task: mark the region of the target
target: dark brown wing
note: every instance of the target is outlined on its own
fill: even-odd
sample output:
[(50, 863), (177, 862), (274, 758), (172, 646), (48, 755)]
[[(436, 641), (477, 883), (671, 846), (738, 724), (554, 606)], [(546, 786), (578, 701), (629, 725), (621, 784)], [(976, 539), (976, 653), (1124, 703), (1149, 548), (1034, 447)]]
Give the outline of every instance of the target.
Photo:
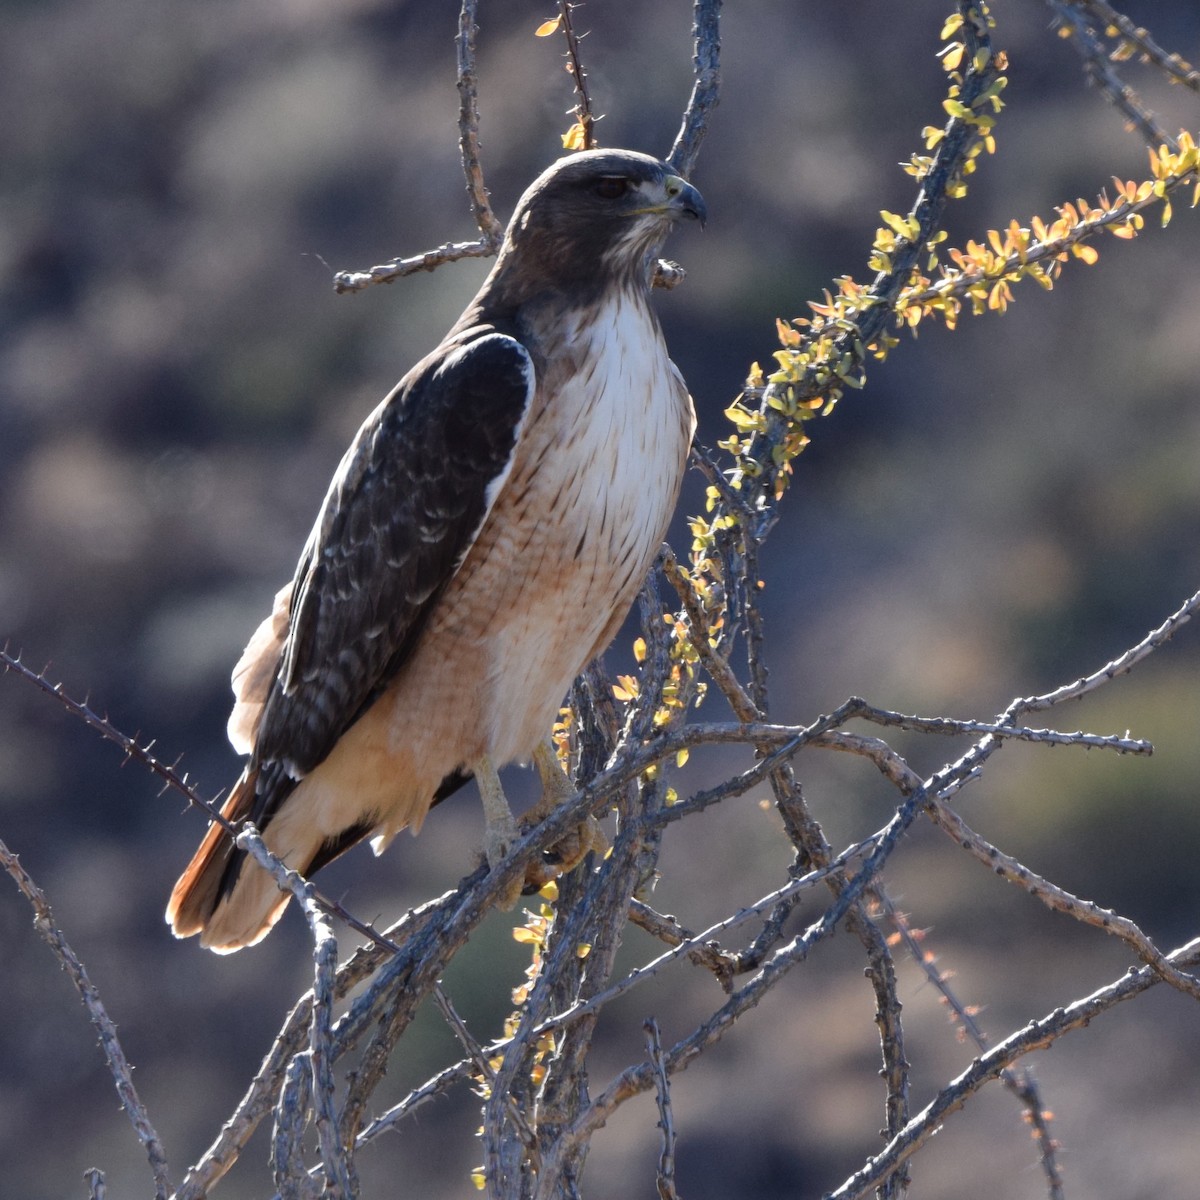
[(288, 631), (280, 663), (259, 723), (252, 761), (260, 776), (251, 818), (262, 828), (298, 779), (321, 763), (343, 733), (387, 685), (408, 658), (434, 602), (469, 550), (509, 469), (512, 453), (534, 390), (534, 368), (520, 341), (486, 326), (467, 331), (416, 366), (364, 424), (337, 471), (295, 574)]
[[(336, 473), (289, 590), (279, 593), (276, 610), (258, 631), (234, 674), (239, 703), (249, 707), (236, 721), (235, 745), (253, 738), (250, 761), (222, 810), (229, 821), (252, 820), (263, 830), (302, 776), (323, 760), (341, 736), (403, 666), (436, 599), (468, 552), (505, 478), (535, 386), (533, 363), (520, 341), (489, 326), (478, 326), (462, 331), (414, 368), (363, 425)], [(166, 917), (179, 937), (202, 931), (221, 898), (233, 888), (245, 856), (215, 824), (171, 893)], [(303, 870), (314, 871), (369, 834), (371, 821), (364, 821), (328, 840)], [(442, 783), (435, 800), (454, 790), (468, 777), (457, 771)], [(290, 591), (283, 650), (278, 646)]]

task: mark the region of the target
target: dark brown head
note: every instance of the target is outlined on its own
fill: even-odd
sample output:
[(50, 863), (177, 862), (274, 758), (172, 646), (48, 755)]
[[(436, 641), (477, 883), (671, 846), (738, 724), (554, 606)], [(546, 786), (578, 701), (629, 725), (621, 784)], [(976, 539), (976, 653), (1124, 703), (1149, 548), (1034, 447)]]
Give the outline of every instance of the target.
[(592, 291), (618, 282), (647, 286), (650, 266), (675, 222), (682, 219), (704, 222), (707, 211), (700, 193), (664, 163), (644, 154), (622, 150), (594, 150), (576, 153), (554, 163), (531, 184), (518, 203), (491, 281), (507, 293), (527, 294), (548, 288), (571, 287)]

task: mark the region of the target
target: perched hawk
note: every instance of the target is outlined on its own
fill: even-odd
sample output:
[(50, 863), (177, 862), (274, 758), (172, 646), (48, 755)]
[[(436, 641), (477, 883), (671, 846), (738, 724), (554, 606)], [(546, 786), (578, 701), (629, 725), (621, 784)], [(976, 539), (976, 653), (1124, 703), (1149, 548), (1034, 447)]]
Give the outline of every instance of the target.
[[(660, 160), (628, 151), (588, 151), (564, 158), (539, 175), (520, 200), (492, 272), (441, 344), (410, 371), (360, 428), (333, 479), (296, 571), (234, 669), (230, 740), (249, 759), (222, 810), (230, 821), (253, 820), (270, 848), (290, 866), (308, 875), (368, 836), (377, 854), (405, 827), (417, 833), (431, 805), (475, 775), (485, 801), (488, 861), (494, 868), (516, 834), (495, 770), (536, 754), (575, 675), (613, 638), (656, 554), (676, 501), (695, 421), (691, 401), (648, 300), (654, 260), (675, 220), (705, 218), (702, 196)], [(173, 890), (166, 915), (174, 933), (224, 953), (255, 943), (268, 933), (288, 899), (215, 823)]]

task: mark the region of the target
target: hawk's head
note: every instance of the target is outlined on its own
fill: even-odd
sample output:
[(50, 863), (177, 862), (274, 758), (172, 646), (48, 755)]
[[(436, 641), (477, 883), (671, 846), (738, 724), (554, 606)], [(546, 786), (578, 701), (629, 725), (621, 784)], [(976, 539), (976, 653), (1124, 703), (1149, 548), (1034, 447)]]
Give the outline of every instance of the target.
[(674, 222), (681, 219), (705, 221), (706, 208), (700, 193), (663, 162), (637, 152), (618, 150), (594, 150), (575, 153), (554, 163), (531, 184), (517, 204), (496, 269), (496, 281), (506, 274), (506, 291), (523, 279), (527, 287), (561, 286), (603, 288), (617, 282), (648, 281), (649, 268)]

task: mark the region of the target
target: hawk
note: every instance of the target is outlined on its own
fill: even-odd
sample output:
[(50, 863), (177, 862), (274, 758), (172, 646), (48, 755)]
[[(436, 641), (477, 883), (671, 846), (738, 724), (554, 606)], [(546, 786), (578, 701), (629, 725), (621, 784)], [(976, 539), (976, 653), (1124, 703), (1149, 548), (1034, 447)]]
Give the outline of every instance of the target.
[[(229, 738), (248, 760), (221, 811), (230, 822), (252, 820), (276, 856), (307, 876), (367, 837), (378, 855), (402, 828), (417, 833), (430, 807), (474, 775), (485, 803), (487, 861), (494, 868), (517, 835), (496, 771), (503, 764), (537, 758), (545, 792), (569, 790), (544, 740), (575, 675), (612, 640), (655, 557), (675, 505), (695, 424), (691, 400), (649, 302), (652, 265), (671, 227), (680, 219), (705, 220), (703, 197), (666, 164), (642, 153), (592, 150), (565, 157), (544, 171), (520, 198), (492, 272), (436, 350), (415, 365), (362, 425), (338, 467), (294, 574), (234, 668)], [(173, 890), (165, 916), (175, 933), (223, 954), (258, 942), (280, 917), (289, 897), (214, 823)]]

